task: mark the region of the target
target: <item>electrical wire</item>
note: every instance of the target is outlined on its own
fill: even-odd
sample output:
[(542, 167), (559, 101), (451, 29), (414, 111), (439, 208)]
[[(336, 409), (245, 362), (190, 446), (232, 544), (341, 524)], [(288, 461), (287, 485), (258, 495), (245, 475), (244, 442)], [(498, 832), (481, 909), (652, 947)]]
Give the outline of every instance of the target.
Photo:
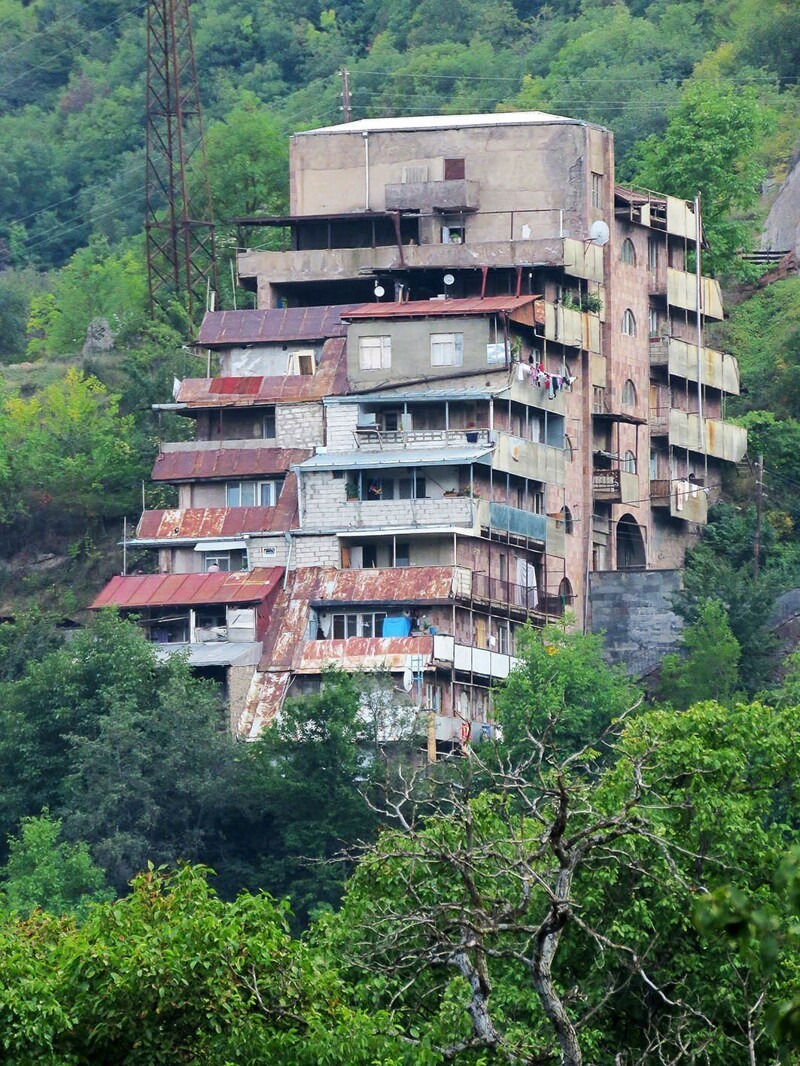
[(30, 43), (47, 34), (55, 27), (72, 18), (87, 6), (86, 4), (79, 4), (71, 13), (51, 22), (43, 29), (36, 33), (22, 39), (13, 46), (0, 53), (0, 59), (12, 54)]

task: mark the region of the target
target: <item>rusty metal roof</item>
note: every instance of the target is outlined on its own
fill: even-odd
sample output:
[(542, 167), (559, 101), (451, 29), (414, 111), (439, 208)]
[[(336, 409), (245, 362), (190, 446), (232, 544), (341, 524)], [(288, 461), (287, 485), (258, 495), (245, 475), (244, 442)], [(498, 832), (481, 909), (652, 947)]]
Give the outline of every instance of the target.
[(212, 348), (293, 341), (311, 341), (346, 335), (347, 325), (342, 321), (341, 314), (354, 309), (360, 304), (346, 304), (293, 308), (271, 309), (248, 309), (237, 311), (206, 312), (196, 342), (200, 346)]
[(267, 672), (257, 671), (253, 679), (246, 699), (245, 708), (237, 727), (238, 734), (248, 740), (255, 740), (267, 725), (271, 723), (281, 708), (291, 680), (291, 675), (288, 671), (276, 672)]
[(224, 604), (262, 602), (275, 589), (283, 575), (283, 567), (263, 568), (246, 571), (205, 574), (166, 574), (117, 576), (112, 579), (89, 607), (94, 610), (107, 606), (130, 608), (150, 606)]
[(456, 447), (422, 448), (411, 449), (399, 447), (377, 451), (330, 452), (319, 453), (304, 461), (298, 468), (304, 472), (326, 471), (340, 469), (366, 469), (382, 467), (437, 466), (445, 467), (483, 461), (490, 462), (486, 458), (493, 450), (494, 444)]
[(286, 473), (292, 465), (299, 464), (312, 454), (310, 449), (248, 448), (220, 448), (211, 449), (194, 449), (190, 448), (161, 453), (156, 460), (151, 476), (153, 480), (178, 482), (200, 479), (261, 476)]
[(287, 531), (297, 524), (298, 501), (296, 476), (289, 472), (284, 481), (277, 505), (272, 507), (188, 508), (145, 511), (140, 520), (136, 533), (136, 540), (162, 540), (166, 542), (173, 540), (199, 540), (238, 536), (245, 533), (251, 534)]
[(215, 378), (187, 378), (181, 382), (176, 401), (190, 409), (202, 409), (235, 406), (255, 406), (277, 403), (321, 401), (325, 396), (346, 393), (347, 389), (346, 356), (346, 337), (335, 337), (325, 341), (320, 362), (314, 375), (255, 376)]
[(530, 295), (516, 297), (511, 295), (475, 298), (376, 303), (364, 304), (342, 315), (349, 320), (455, 316), (486, 315), (504, 311), (511, 312), (532, 303), (539, 297)]
[(411, 656), (422, 656), (423, 669), (432, 668), (433, 650), (433, 636), (410, 636), (406, 637), (357, 637), (329, 640), (311, 640), (304, 645), (298, 660), (294, 666), (294, 672), (301, 674), (317, 674), (332, 666), (347, 670), (388, 670), (394, 672), (401, 672), (409, 668)]
[(374, 569), (320, 570), (317, 585), (312, 594), (312, 604), (343, 603), (374, 603), (449, 602), (453, 597), (454, 566), (420, 566)]

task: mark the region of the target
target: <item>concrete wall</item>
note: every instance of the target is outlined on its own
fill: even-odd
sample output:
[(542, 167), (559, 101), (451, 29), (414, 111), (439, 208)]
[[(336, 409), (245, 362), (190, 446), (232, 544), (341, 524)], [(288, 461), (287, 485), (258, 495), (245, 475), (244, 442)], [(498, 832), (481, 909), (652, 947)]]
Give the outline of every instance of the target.
[[(502, 328), (498, 333), (492, 330), (488, 318), (472, 317), (461, 318), (448, 316), (439, 318), (398, 320), (394, 319), (381, 319), (353, 322), (348, 329), (348, 381), (357, 388), (372, 387), (380, 383), (427, 376), (441, 376), (453, 371), (478, 370), (487, 368), (487, 343), (503, 340)], [(361, 371), (359, 363), (359, 343), (360, 337), (391, 336), (391, 368)], [(458, 366), (431, 366), (431, 334), (455, 333), (463, 335), (463, 362)], [(431, 302), (431, 315), (436, 315), (436, 301)]]
[(665, 654), (676, 649), (683, 626), (682, 620), (672, 610), (671, 597), (681, 589), (681, 573), (676, 570), (651, 571), (640, 572), (595, 572), (590, 575), (589, 596), (590, 629), (595, 633), (605, 632), (606, 656), (610, 662), (623, 664), (630, 674), (637, 677), (645, 675), (659, 664)]
[(520, 225), (529, 225), (531, 237), (559, 237), (559, 210), (564, 212), (564, 235), (581, 238), (588, 224), (592, 170), (603, 173), (611, 136), (607, 132), (591, 129), (579, 123), (558, 121), (447, 129), (374, 131), (365, 138), (360, 130), (338, 130), (294, 135), (290, 148), (291, 178), (291, 210), (293, 214), (322, 214), (386, 209), (386, 187), (425, 177), (421, 184), (444, 180), (444, 158), (464, 158), (466, 182), (477, 182), (478, 213), (467, 220), (467, 242), (508, 239), (512, 210)]
[(197, 418), (197, 438), (203, 442), (260, 440), (264, 446), (287, 448), (311, 448), (323, 444), (323, 413), (321, 403), (275, 404), (275, 438), (263, 438), (264, 409), (260, 407), (244, 410), (229, 410), (221, 409), (211, 412), (201, 412)]
[(287, 343), (255, 344), (244, 347), (235, 347), (223, 350), (220, 356), (220, 376), (282, 376), (290, 374), (297, 374), (297, 367), (292, 357), (296, 353), (313, 353), (315, 362), (319, 364), (322, 348), (321, 343), (292, 341)]

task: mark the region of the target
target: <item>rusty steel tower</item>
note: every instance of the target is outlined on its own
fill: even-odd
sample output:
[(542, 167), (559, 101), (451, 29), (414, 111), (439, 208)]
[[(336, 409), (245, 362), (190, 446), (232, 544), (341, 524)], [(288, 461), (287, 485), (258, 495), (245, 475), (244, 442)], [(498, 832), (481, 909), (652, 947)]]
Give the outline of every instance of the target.
[(208, 178), (199, 91), (189, 12), (189, 0), (149, 0), (147, 7), (146, 196), (146, 240), (149, 295), (151, 315), (158, 307), (165, 309), (176, 299), (185, 305), (193, 326), (206, 307), (207, 291), (217, 292), (215, 241), (211, 192)]

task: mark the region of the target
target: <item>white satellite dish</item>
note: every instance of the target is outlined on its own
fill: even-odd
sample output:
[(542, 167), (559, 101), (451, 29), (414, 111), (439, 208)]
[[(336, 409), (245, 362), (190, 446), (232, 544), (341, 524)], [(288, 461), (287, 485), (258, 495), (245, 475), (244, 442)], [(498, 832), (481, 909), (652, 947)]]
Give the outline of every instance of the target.
[(454, 284), (455, 278), (450, 272), (444, 276), (443, 280), (444, 286), (450, 286)]
[(610, 235), (609, 227), (605, 221), (601, 220), (594, 221), (589, 230), (589, 236), (591, 241), (595, 244), (602, 247), (608, 242)]
[(385, 293), (385, 289), (380, 285), (376, 285), (374, 289), (374, 293), (377, 298), (383, 297)]

